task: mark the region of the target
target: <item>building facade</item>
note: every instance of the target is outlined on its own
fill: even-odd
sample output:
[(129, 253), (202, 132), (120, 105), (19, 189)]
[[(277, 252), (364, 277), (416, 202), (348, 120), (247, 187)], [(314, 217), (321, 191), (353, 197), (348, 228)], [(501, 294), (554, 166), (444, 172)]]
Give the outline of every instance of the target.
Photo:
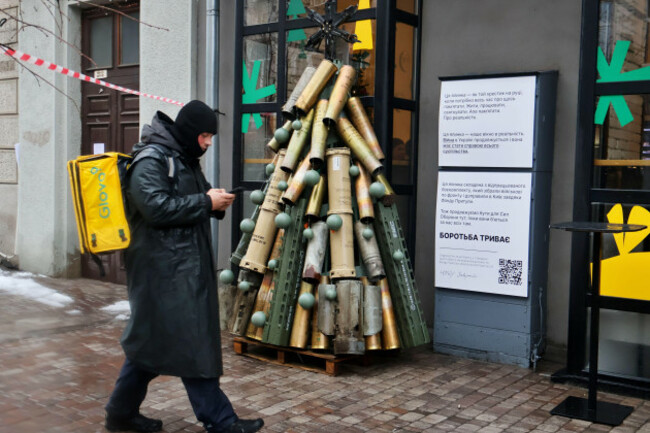
[[(648, 155), (645, 111), (648, 88), (644, 69), (648, 58), (648, 4), (641, 0), (595, 0), (573, 1), (495, 0), (487, 3), (468, 0), (338, 0), (337, 13), (352, 5), (360, 8), (343, 27), (349, 31), (371, 35), (372, 46), (337, 47), (347, 63), (363, 64), (363, 81), (357, 90), (371, 111), (387, 157), (387, 175), (402, 199), (399, 206), (427, 324), (434, 328), (436, 291), (435, 282), (435, 257), (441, 79), (447, 77), (511, 75), (557, 71), (550, 196), (550, 222), (579, 220), (644, 221), (644, 210), (648, 203), (644, 172)], [(139, 14), (139, 87), (141, 91), (178, 100), (203, 99), (223, 113), (206, 168), (212, 182), (223, 187), (260, 185), (268, 157), (264, 148), (281, 119), (280, 109), (303, 68), (318, 61), (318, 54), (304, 50), (305, 41), (317, 31), (305, 8), (325, 13), (323, 2), (262, 0), (165, 2), (124, 2), (123, 7), (135, 6)], [(19, 99), (0, 102), (0, 143), (0, 158), (14, 158), (13, 145), (20, 142), (20, 159), (15, 177), (4, 167), (0, 172), (0, 188), (5, 206), (0, 211), (0, 253), (18, 255), (21, 269), (50, 275), (77, 276), (82, 272), (64, 163), (101, 140), (82, 132), (88, 122), (72, 102), (82, 105), (84, 92), (80, 83), (63, 76), (47, 75), (63, 93), (42, 85), (28, 71), (11, 72), (1, 68), (0, 86), (20, 86)], [(548, 230), (548, 262), (541, 271), (548, 276), (538, 301), (529, 303), (541, 309), (545, 358), (567, 363), (567, 376), (580, 377), (586, 365), (589, 255), (588, 237)], [(630, 294), (610, 293), (604, 307), (601, 338), (601, 372), (616, 381), (645, 386), (650, 377), (643, 366), (649, 353), (646, 281), (626, 281), (639, 289)], [(84, 43), (84, 21), (101, 18), (101, 1), (91, 15), (86, 2), (60, 1), (67, 18), (63, 19), (42, 10), (24, 8), (25, 17), (61, 33), (80, 47)], [(103, 69), (86, 66), (74, 48), (27, 27), (18, 40), (0, 40), (21, 50), (82, 72)], [(215, 230), (219, 268), (228, 267), (228, 258), (238, 239), (238, 221), (250, 213), (250, 205), (243, 200)], [(605, 238), (604, 258), (646, 251), (645, 239)], [(147, 98), (139, 98), (137, 130), (159, 109), (174, 117), (177, 107)], [(493, 360), (488, 352), (458, 342), (458, 354)], [(256, 99), (247, 94), (244, 84), (254, 80), (254, 89), (274, 88)], [(634, 273), (628, 261), (618, 268), (617, 275)], [(0, 36), (7, 38), (6, 28), (0, 28)]]

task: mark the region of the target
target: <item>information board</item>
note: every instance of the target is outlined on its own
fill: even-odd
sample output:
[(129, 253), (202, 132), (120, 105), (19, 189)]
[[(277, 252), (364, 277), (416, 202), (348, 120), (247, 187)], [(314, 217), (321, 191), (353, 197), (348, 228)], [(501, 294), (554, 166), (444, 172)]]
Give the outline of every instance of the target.
[(536, 75), (494, 78), (442, 81), (441, 86), (441, 94), (439, 116), (439, 166), (460, 167), (532, 168), (535, 110)]
[(435, 286), (439, 287), (523, 297), (527, 297), (529, 262), (528, 264), (532, 173), (476, 172), (442, 171), (438, 177), (435, 255)]

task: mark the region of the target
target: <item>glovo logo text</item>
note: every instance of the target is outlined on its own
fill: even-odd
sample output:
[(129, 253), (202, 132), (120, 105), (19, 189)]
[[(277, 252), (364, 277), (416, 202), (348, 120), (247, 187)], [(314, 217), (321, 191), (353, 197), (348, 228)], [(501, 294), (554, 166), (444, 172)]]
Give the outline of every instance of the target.
[(106, 190), (105, 192), (106, 187), (105, 180), (106, 173), (97, 167), (92, 167), (90, 171), (93, 175), (97, 175), (99, 186), (99, 216), (104, 219), (108, 218), (110, 215), (110, 209), (108, 201), (108, 194)]

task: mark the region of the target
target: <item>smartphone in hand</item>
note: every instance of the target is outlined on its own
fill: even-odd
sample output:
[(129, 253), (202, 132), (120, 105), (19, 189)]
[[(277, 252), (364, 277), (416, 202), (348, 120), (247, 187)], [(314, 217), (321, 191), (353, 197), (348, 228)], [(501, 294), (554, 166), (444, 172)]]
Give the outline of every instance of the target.
[(247, 190), (246, 189), (246, 188), (242, 186), (239, 186), (234, 188), (231, 190), (227, 192), (230, 194), (239, 194)]

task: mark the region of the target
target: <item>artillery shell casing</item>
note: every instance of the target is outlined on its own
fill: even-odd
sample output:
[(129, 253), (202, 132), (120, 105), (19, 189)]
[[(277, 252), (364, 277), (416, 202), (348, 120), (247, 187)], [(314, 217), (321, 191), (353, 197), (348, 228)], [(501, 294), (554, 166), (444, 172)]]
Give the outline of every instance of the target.
[(305, 180), (305, 175), (311, 167), (311, 164), (309, 158), (305, 157), (301, 163), (297, 171), (293, 174), (287, 189), (282, 196), (282, 201), (286, 204), (292, 206), (298, 200), (306, 185)]
[(310, 138), (310, 134), (314, 116), (314, 110), (310, 110), (308, 114), (300, 119), (302, 123), (301, 129), (293, 133), (289, 142), (285, 156), (280, 166), (282, 170), (288, 173), (292, 173), (296, 166), (299, 158), (301, 157), (304, 146)]
[[(306, 309), (301, 306), (297, 300), (295, 310), (289, 344), (290, 347), (300, 348), (303, 349), (307, 347), (307, 342), (309, 335), (309, 327), (312, 308)], [(303, 281), (302, 280), (299, 292), (298, 297), (305, 293), (312, 293), (313, 289), (313, 284)]]
[(277, 212), (262, 209), (256, 223), (250, 243), (247, 252), (241, 262), (240, 267), (255, 272), (263, 274), (267, 271), (267, 264), (269, 259), (269, 255), (278, 229), (274, 221), (277, 214)]
[(324, 99), (320, 99), (316, 105), (314, 121), (312, 128), (311, 145), (310, 153), (309, 157), (312, 164), (315, 168), (319, 168), (323, 165), (325, 158), (325, 151), (328, 134), (328, 129), (323, 121), (328, 105), (328, 100)]
[(318, 326), (318, 314), (319, 306), (318, 308), (319, 296), (319, 288), (321, 284), (329, 284), (329, 278), (322, 274), (319, 285), (314, 287), (315, 293), (314, 292), (315, 299), (315, 303), (312, 309), (311, 334), (311, 346), (310, 344), (312, 350), (325, 350), (329, 348), (329, 339), (326, 335), (319, 331)]
[(374, 155), (363, 138), (356, 129), (349, 119), (340, 116), (336, 124), (337, 131), (342, 139), (351, 150), (357, 160), (361, 161), (365, 168), (373, 175), (383, 168), (382, 164)]
[(387, 278), (380, 280), (380, 284), (382, 303), (382, 316), (383, 320), (382, 335), (382, 344), (384, 350), (390, 350), (399, 348), (400, 344), (394, 310), (392, 302)]
[(342, 280), (336, 283), (337, 298), (336, 319), (336, 331), (334, 341), (334, 354), (363, 354), (365, 351), (365, 341), (362, 330), (363, 318), (362, 298), (363, 294), (363, 290), (362, 283), (357, 280)]
[[(259, 289), (252, 312), (261, 311), (268, 315), (274, 287), (274, 271), (268, 269), (265, 274)], [(284, 229), (279, 229), (270, 255), (269, 260), (279, 258), (280, 254), (280, 250), (282, 246), (284, 233)], [(249, 322), (246, 334), (247, 337), (261, 341), (262, 340), (264, 327), (258, 327)]]
[(382, 350), (382, 348), (381, 333), (377, 333), (377, 334), (365, 337), (365, 341), (366, 351)]
[(356, 71), (354, 67), (347, 65), (343, 65), (340, 70), (330, 97), (326, 113), (323, 122), (329, 127), (334, 126), (348, 99), (350, 91), (356, 79)]
[(341, 147), (326, 150), (328, 187), (328, 199), (329, 207), (328, 214), (348, 213), (352, 213), (351, 188), (349, 169), (350, 165), (350, 151), (348, 148)]
[(353, 226), (353, 216), (351, 212), (348, 214), (337, 214), (343, 219), (343, 224), (339, 230), (332, 230), (330, 234), (330, 261), (331, 265), (330, 274), (330, 279), (353, 278), (356, 276), (355, 265)]
[(294, 105), (294, 109), (297, 115), (301, 116), (308, 112), (315, 104), (320, 94), (337, 70), (337, 68), (333, 63), (328, 60), (324, 59), (320, 64), (300, 95), (298, 99)]
[(246, 281), (251, 284), (251, 288), (246, 291), (237, 290), (234, 305), (234, 312), (231, 317), (227, 328), (234, 334), (241, 336), (246, 332), (247, 325), (250, 318), (256, 297), (257, 289), (260, 285), (262, 281), (262, 276), (256, 273), (244, 269), (240, 269), (237, 282)]
[(385, 189), (385, 195), (381, 199), (382, 203), (387, 206), (392, 205), (395, 201), (397, 196), (383, 173), (376, 173), (375, 180), (383, 185)]
[(286, 153), (286, 149), (280, 149), (274, 160), (275, 168), (268, 183), (268, 187), (264, 197), (265, 198), (260, 208), (268, 210), (277, 214), (283, 210), (283, 202), (280, 200), (283, 193), (278, 187), (278, 183), (281, 181), (286, 181), (288, 178), (288, 174), (281, 169), (280, 166)]
[(282, 109), (283, 114), (290, 119), (296, 119), (295, 104), (299, 97), (302, 93), (307, 85), (310, 81), (316, 71), (316, 68), (312, 66), (307, 66), (303, 72)]
[[(267, 147), (276, 153), (278, 152), (280, 148), (284, 146), (284, 144), (280, 144), (274, 137), (267, 143)], [(285, 122), (285, 124), (281, 128), (287, 130), (290, 134), (293, 132), (292, 127), (292, 122), (293, 121), (289, 120)]]
[(331, 336), (335, 334), (335, 301), (328, 300), (325, 295), (328, 288), (332, 287), (336, 289), (336, 285), (324, 284), (319, 284), (318, 291), (318, 331), (326, 335)]
[(367, 144), (374, 155), (378, 160), (383, 161), (385, 157), (375, 133), (374, 129), (369, 119), (361, 101), (359, 97), (352, 97), (348, 99), (346, 106), (348, 114), (352, 122)]
[(369, 192), (369, 190), (371, 179), (361, 163), (357, 162), (355, 164), (359, 170), (359, 174), (355, 180), (355, 186), (356, 198), (359, 214), (359, 219), (365, 223), (371, 223), (374, 219), (374, 211), (373, 202)]
[(354, 225), (354, 230), (357, 243), (366, 270), (368, 274), (368, 278), (372, 283), (376, 283), (386, 276), (376, 236), (373, 236), (368, 239), (364, 238), (362, 233), (368, 226), (361, 221), (356, 221)]
[(327, 184), (325, 176), (321, 175), (318, 184), (312, 188), (311, 194), (307, 206), (305, 213), (305, 218), (310, 221), (315, 221), (320, 219), (320, 216), (323, 199), (327, 188)]
[[(237, 266), (240, 264), (242, 259), (245, 255), (249, 245), (252, 237), (252, 233), (242, 233), (240, 240), (235, 250), (232, 254), (230, 259), (231, 263)], [(259, 214), (261, 210), (261, 206), (256, 206), (251, 218), (253, 221), (257, 221)]]
[(305, 255), (305, 262), (302, 275), (302, 280), (313, 284), (317, 283), (320, 279), (325, 256), (327, 251), (328, 231), (327, 223), (319, 221), (312, 224), (311, 228), (313, 232), (313, 237), (308, 242)]

